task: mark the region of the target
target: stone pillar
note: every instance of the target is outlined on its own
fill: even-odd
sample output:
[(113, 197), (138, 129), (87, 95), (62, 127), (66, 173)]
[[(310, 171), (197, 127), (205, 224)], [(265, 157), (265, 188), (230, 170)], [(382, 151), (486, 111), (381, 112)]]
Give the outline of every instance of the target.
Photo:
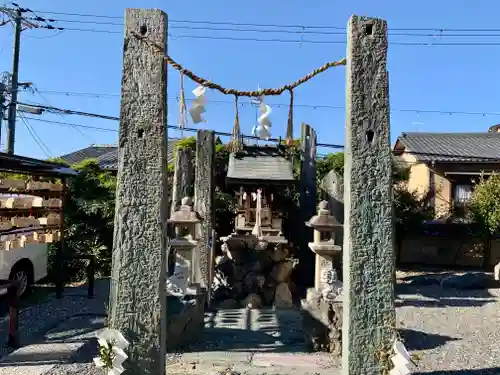
[(314, 274), (314, 263), (312, 255), (308, 250), (308, 242), (313, 232), (308, 227), (303, 227), (304, 223), (310, 219), (316, 212), (316, 133), (312, 127), (306, 124), (302, 124), (301, 131), (301, 147), (302, 155), (300, 175), (300, 226), (303, 231), (299, 237), (300, 244), (299, 261), (299, 265), (301, 272), (301, 278), (305, 284), (304, 286), (312, 286)]
[[(322, 193), (323, 199), (327, 200), (330, 213), (340, 224), (344, 224), (344, 191), (343, 176), (332, 169), (322, 180), (320, 186)], [(341, 256), (334, 258), (334, 266), (338, 272), (339, 279), (342, 280), (342, 261)], [(343, 244), (343, 225), (335, 229), (335, 242), (339, 244)]]
[(166, 254), (166, 221), (168, 212), (167, 151), (167, 124), (166, 91), (167, 68), (162, 56), (131, 33), (136, 32), (166, 48), (167, 42), (167, 15), (159, 10), (127, 9), (125, 15), (125, 37), (124, 44), (117, 183), (113, 255), (109, 309), (109, 325), (123, 334), (130, 343), (127, 353), (129, 357), (124, 364), (129, 375), (163, 375), (166, 371)]
[(175, 165), (173, 183), (171, 213), (172, 214), (178, 210), (183, 197), (189, 197), (193, 196), (194, 182), (194, 153), (192, 149), (188, 147), (177, 148), (175, 152)]
[(380, 359), (380, 353), (390, 354), (395, 334), (394, 278), (395, 272), (395, 261), (393, 247), (392, 188), (392, 157), (390, 141), (388, 73), (386, 69), (387, 53), (387, 23), (381, 19), (366, 18), (353, 15), (348, 24), (346, 79), (346, 124), (344, 190), (345, 201), (343, 263), (344, 298), (343, 321), (343, 375), (381, 375), (392, 368), (390, 360)]
[(194, 196), (195, 204), (195, 209), (204, 220), (200, 225), (200, 240), (197, 246), (196, 255), (199, 260), (199, 264), (195, 266), (196, 275), (195, 282), (206, 288), (212, 282), (209, 280), (210, 268), (210, 255), (211, 249), (210, 238), (214, 227), (215, 211), (214, 203), (215, 181), (215, 139), (213, 131), (199, 130), (197, 134), (196, 159)]

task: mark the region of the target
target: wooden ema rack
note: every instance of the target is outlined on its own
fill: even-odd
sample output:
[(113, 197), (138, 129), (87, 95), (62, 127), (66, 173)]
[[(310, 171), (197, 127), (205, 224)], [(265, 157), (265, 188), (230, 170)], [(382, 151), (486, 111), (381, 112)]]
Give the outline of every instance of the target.
[(59, 240), (61, 234), (59, 228), (62, 223), (63, 185), (55, 183), (40, 181), (29, 181), (10, 179), (0, 180), (0, 250), (10, 250), (23, 247), (27, 244), (34, 243), (51, 243)]

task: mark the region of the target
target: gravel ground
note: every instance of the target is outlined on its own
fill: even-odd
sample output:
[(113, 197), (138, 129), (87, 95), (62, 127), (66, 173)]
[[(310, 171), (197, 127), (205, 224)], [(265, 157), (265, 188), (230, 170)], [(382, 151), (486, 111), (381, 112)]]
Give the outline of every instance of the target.
[(417, 374), (451, 374), (455, 375), (464, 374), (477, 375), (500, 374), (500, 289), (466, 290), (460, 290), (433, 285), (416, 286), (398, 285), (398, 304), (397, 314), (408, 351), (419, 356)]
[[(500, 374), (500, 289), (462, 290), (441, 287), (439, 283), (429, 283), (423, 282), (418, 285), (400, 283), (397, 287), (397, 314), (401, 329), (401, 334), (409, 351), (418, 356), (418, 368), (414, 374), (453, 375), (475, 375)], [(20, 324), (23, 345), (43, 339), (46, 332), (62, 320), (79, 314), (98, 315), (104, 312), (104, 302), (107, 298), (107, 281), (96, 283), (97, 298), (88, 301), (85, 288), (70, 288), (63, 299), (57, 301), (54, 296), (48, 296), (48, 302), (24, 310), (21, 315)], [(77, 363), (57, 366), (50, 375), (69, 374), (97, 374), (97, 370), (91, 363), (86, 363), (95, 353), (95, 343), (93, 343), (75, 358)], [(8, 320), (4, 316), (0, 322), (0, 337), (6, 337)], [(292, 347), (298, 352), (296, 337), (291, 336), (288, 340), (283, 340), (282, 345)], [(182, 354), (172, 354), (169, 359), (174, 363), (182, 359)], [(223, 350), (230, 351), (231, 342), (225, 341)], [(9, 351), (5, 348), (0, 348), (0, 355), (4, 355)], [(273, 330), (268, 329), (265, 336), (274, 336)], [(261, 320), (252, 318), (245, 318), (246, 322)], [(286, 352), (286, 348), (279, 345), (279, 351)], [(294, 326), (292, 321), (286, 321), (288, 327)], [(225, 316), (226, 322), (230, 323), (230, 316)], [(233, 315), (236, 322), (242, 318)], [(224, 338), (228, 341), (230, 331)], [(269, 320), (269, 325), (274, 325), (274, 321)], [(259, 338), (254, 334), (253, 341)]]
[[(109, 284), (108, 280), (96, 280), (95, 289), (95, 299), (87, 299), (87, 290), (85, 286), (66, 288), (62, 299), (56, 299), (55, 294), (49, 294), (42, 303), (21, 309), (19, 320), (19, 329), (21, 345), (29, 345), (37, 342), (43, 339), (46, 332), (56, 327), (64, 320), (74, 316), (98, 316), (104, 314), (105, 310), (105, 301), (107, 301)], [(7, 337), (9, 320), (7, 315), (3, 314), (0, 318), (0, 340), (6, 341)], [(0, 358), (8, 354), (14, 350), (4, 345), (0, 347)]]

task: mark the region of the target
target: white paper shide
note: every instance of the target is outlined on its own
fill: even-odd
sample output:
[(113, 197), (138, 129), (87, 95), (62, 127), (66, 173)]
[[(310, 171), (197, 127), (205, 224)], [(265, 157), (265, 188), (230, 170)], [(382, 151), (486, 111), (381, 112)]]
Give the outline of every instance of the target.
[(390, 375), (408, 375), (412, 373), (414, 368), (414, 364), (410, 354), (407, 350), (402, 342), (396, 339), (393, 346), (394, 355), (390, 358), (394, 365), (394, 368), (390, 371)]
[(123, 363), (128, 357), (125, 351), (129, 345), (129, 343), (119, 331), (107, 328), (98, 333), (97, 336), (99, 347), (99, 356), (93, 359), (96, 366), (107, 370), (107, 375), (119, 375), (124, 372)]
[(271, 136), (270, 129), (272, 125), (270, 118), (272, 111), (271, 107), (264, 102), (264, 96), (259, 98), (260, 105), (259, 110), (260, 108), (260, 115), (258, 119), (258, 124), (253, 127), (252, 131), (252, 135), (259, 138), (264, 140), (268, 140)]
[(206, 95), (206, 87), (200, 85), (192, 91), (195, 96), (195, 98), (192, 103), (192, 105), (189, 111), (191, 115), (193, 123), (196, 124), (203, 122), (205, 122), (205, 118), (201, 115), (206, 112), (205, 106), (207, 101)]

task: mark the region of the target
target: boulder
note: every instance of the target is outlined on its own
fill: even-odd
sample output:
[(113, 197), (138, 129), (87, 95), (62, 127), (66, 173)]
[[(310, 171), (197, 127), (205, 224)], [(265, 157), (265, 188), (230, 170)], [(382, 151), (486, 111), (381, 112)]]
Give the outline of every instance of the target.
[(308, 296), (306, 300), (302, 301), (302, 327), (305, 337), (305, 342), (315, 351), (320, 351), (332, 353), (336, 358), (341, 356), (342, 338), (342, 302), (329, 302), (324, 300), (321, 293), (316, 291), (308, 291)]
[(293, 307), (293, 303), (292, 294), (289, 287), (287, 283), (281, 283), (279, 284), (278, 284), (275, 291), (274, 302), (274, 307), (278, 309), (282, 309), (291, 308)]
[(288, 281), (292, 273), (294, 266), (294, 262), (290, 260), (284, 260), (274, 265), (270, 276), (276, 283), (280, 283)]
[(262, 299), (258, 294), (252, 293), (245, 298), (243, 305), (249, 309), (258, 309), (262, 307)]

